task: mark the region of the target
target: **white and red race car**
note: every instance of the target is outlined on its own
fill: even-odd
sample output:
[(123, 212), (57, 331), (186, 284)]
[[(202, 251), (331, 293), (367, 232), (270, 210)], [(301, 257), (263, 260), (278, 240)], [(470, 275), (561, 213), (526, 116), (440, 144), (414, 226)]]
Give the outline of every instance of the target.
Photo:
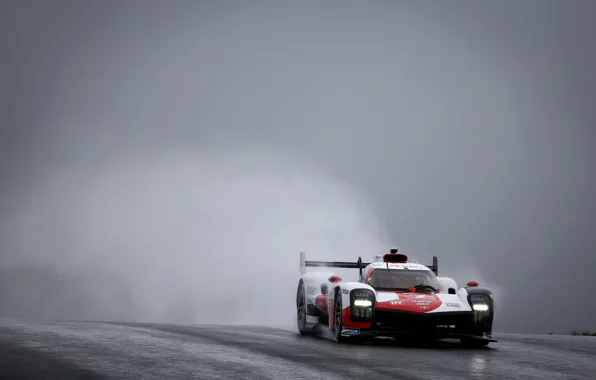
[[(450, 277), (438, 277), (438, 258), (433, 256), (433, 265), (427, 266), (408, 261), (408, 257), (392, 248), (389, 253), (375, 256), (375, 262), (364, 264), (359, 256), (357, 262), (338, 262), (306, 261), (304, 252), (300, 252), (300, 266), (301, 276), (297, 291), (297, 323), (300, 334), (323, 334), (329, 329), (338, 341), (378, 337), (403, 337), (427, 339), (454, 338), (469, 346), (484, 346), (497, 341), (491, 338), (494, 313), (494, 304), (491, 290), (479, 287), (476, 281), (469, 281), (466, 287), (457, 290), (457, 283)], [(359, 281), (345, 282), (337, 274), (324, 272), (306, 272), (306, 267), (354, 268), (360, 271)]]

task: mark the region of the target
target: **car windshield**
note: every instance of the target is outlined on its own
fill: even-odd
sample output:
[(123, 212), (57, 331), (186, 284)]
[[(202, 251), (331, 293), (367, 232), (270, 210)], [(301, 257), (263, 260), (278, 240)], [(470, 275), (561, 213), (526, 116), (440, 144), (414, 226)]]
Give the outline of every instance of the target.
[(439, 288), (439, 283), (434, 273), (429, 270), (393, 270), (375, 269), (371, 274), (368, 283), (369, 285), (378, 290), (407, 290), (409, 287), (422, 286), (422, 290), (428, 291), (429, 289), (421, 285), (432, 286), (437, 292)]

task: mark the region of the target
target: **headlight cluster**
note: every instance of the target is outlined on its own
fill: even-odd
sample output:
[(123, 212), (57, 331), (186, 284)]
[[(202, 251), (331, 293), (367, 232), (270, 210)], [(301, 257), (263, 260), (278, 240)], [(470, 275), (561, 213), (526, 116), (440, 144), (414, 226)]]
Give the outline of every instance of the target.
[(352, 291), (350, 295), (351, 307), (351, 312), (350, 319), (353, 321), (368, 321), (372, 320), (375, 297), (373, 292), (369, 290), (365, 289), (358, 289)]
[(491, 307), (491, 298), (487, 295), (474, 294), (470, 296), (470, 303), (474, 312), (474, 320), (477, 322), (489, 316)]
[(489, 310), (489, 308), (487, 304), (474, 304), (473, 309), (476, 311), (481, 312), (485, 312)]

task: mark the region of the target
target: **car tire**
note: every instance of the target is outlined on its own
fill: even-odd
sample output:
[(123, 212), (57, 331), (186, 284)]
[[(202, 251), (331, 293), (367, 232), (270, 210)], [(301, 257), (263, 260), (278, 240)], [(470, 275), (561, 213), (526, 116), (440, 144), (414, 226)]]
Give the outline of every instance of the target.
[(343, 306), (341, 293), (338, 289), (335, 293), (334, 302), (334, 327), (335, 337), (338, 342), (346, 342), (349, 338), (341, 335), (343, 325), (343, 318), (342, 314)]
[(304, 284), (301, 279), (298, 286), (296, 299), (297, 315), (297, 324), (298, 330), (300, 334), (307, 335), (312, 335), (312, 329), (309, 329), (306, 321), (307, 313), (307, 309), (306, 294)]

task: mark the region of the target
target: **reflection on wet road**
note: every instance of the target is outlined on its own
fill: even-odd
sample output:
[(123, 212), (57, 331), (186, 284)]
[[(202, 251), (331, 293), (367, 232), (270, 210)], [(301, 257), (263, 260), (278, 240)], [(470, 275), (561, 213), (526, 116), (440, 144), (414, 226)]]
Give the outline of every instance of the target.
[(0, 379), (283, 379), (360, 379), (364, 378), (385, 379), (596, 379), (596, 337), (495, 334), (499, 342), (482, 349), (465, 349), (455, 345), (446, 344), (430, 348), (405, 347), (395, 343), (343, 345), (327, 339), (301, 336), (292, 331), (257, 327), (189, 326), (149, 324), (112, 324), (80, 322), (31, 323), (4, 321), (0, 328)]

